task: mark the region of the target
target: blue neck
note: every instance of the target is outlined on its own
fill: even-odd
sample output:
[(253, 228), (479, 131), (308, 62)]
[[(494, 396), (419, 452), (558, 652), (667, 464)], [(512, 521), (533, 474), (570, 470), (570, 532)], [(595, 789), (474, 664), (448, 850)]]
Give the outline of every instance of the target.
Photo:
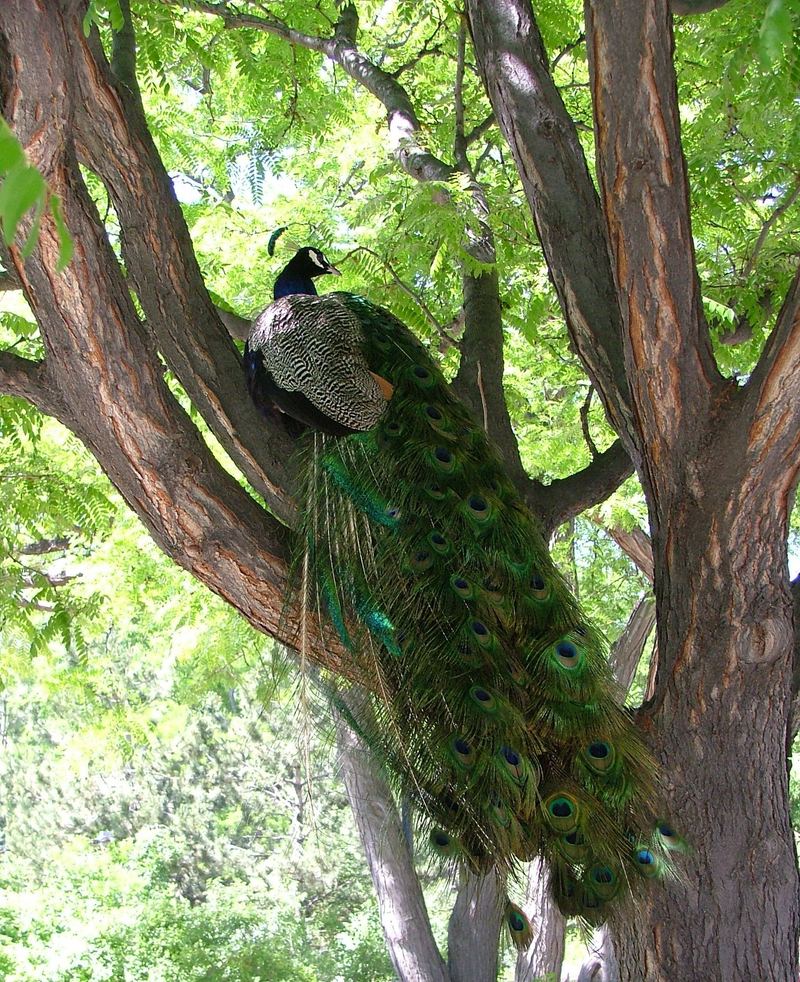
[(279, 275), (274, 285), (273, 295), (275, 300), (289, 295), (298, 294), (304, 294), (317, 295), (317, 291), (311, 278), (299, 272), (286, 269)]

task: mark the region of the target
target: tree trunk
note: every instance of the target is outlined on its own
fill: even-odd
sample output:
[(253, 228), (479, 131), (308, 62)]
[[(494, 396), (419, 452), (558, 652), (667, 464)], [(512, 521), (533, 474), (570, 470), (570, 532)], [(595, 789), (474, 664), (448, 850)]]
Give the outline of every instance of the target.
[(644, 898), (642, 916), (614, 924), (622, 980), (700, 979), (797, 981), (798, 879), (793, 835), (789, 824), (786, 737), (790, 709), (792, 648), (792, 607), (785, 570), (784, 531), (767, 508), (755, 515), (743, 500), (720, 502), (717, 509), (687, 507), (681, 495), (654, 536), (657, 599), (661, 616), (658, 632), (659, 648), (673, 668), (670, 674), (659, 673), (652, 715), (645, 722), (668, 781), (669, 820), (689, 839), (690, 852), (677, 858), (678, 879), (668, 879), (662, 891), (652, 891)]
[(363, 845), (378, 901), (381, 923), (390, 957), (400, 982), (451, 982), (450, 975), (434, 939), (423, 895), (393, 796), (368, 750), (341, 717), (337, 723), (337, 741), (342, 776)]
[(548, 887), (548, 871), (541, 859), (537, 858), (529, 865), (525, 900), (523, 907), (532, 925), (533, 931), (533, 941), (527, 950), (518, 954), (515, 970), (515, 982), (530, 982), (551, 976), (560, 979), (564, 954), (564, 937), (566, 922), (553, 900)]
[(797, 875), (789, 824), (785, 753), (792, 632), (785, 548), (789, 496), (797, 478), (800, 350), (800, 277), (796, 279), (755, 371), (741, 388), (721, 377), (712, 354), (694, 261), (686, 167), (682, 157), (670, 18), (666, 0), (588, 0), (586, 30), (597, 149), (601, 211), (573, 129), (552, 81), (529, 0), (467, 0), (479, 64), (501, 127), (510, 144), (577, 350), (599, 390), (608, 413), (635, 461), (647, 497), (653, 541), (660, 664), (652, 703), (641, 717), (643, 732), (663, 762), (670, 821), (684, 831), (693, 848), (678, 863), (680, 878), (650, 892), (634, 918), (617, 924), (621, 979), (629, 980), (796, 979), (798, 910)]
[(589, 946), (589, 954), (583, 963), (576, 982), (619, 982), (619, 968), (612, 938), (609, 929), (604, 926), (595, 931), (592, 941)]
[(505, 903), (505, 879), (494, 873), (479, 877), (469, 873), (462, 873), (456, 899), (448, 925), (448, 964), (451, 982), (493, 982), (497, 978), (499, 937), (502, 923)]

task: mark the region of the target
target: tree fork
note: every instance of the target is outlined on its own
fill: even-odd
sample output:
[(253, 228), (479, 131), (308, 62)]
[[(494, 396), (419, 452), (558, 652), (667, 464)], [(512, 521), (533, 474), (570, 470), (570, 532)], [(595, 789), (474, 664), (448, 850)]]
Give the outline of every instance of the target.
[[(58, 238), (51, 217), (43, 217), (38, 249), (23, 263), (17, 247), (10, 249), (14, 270), (41, 329), (47, 355), (41, 366), (5, 356), (6, 389), (29, 397), (46, 412), (52, 412), (84, 442), (164, 551), (239, 610), (255, 627), (296, 648), (301, 628), (296, 609), (281, 615), (287, 587), (285, 531), (220, 466), (166, 386), (157, 352), (136, 314), (128, 289), (95, 209), (83, 186), (71, 140), (74, 90), (67, 26), (60, 15), (17, 0), (0, 6), (0, 30), (7, 72), (2, 96), (3, 110), (32, 161), (43, 171), (53, 192), (60, 194), (66, 221), (76, 240), (75, 256), (65, 271), (57, 274)], [(352, 676), (353, 667), (313, 618), (308, 625), (314, 656), (332, 670)], [(18, 237), (22, 242), (28, 229), (24, 222)], [(80, 18), (69, 19), (80, 34)]]

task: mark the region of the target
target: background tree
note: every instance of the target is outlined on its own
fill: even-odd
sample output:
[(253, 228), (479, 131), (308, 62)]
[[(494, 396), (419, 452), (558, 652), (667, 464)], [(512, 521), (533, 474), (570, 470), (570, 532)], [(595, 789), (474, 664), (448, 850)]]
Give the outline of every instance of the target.
[[(241, 395), (238, 358), (203, 278), (154, 136), (168, 165), (180, 153), (183, 179), (200, 189), (202, 204), (185, 208), (209, 284), (236, 307), (264, 302), (226, 269), (226, 249), (207, 215), (231, 202), (232, 175), (292, 173), (290, 146), (327, 162), (314, 173), (315, 194), (330, 193), (312, 205), (306, 173), (300, 212), (321, 239), (358, 238), (354, 282), (382, 283), (393, 307), (438, 344), (449, 345), (464, 321), (455, 384), (499, 442), (516, 480), (548, 530), (606, 497), (635, 464), (647, 498), (659, 623), (654, 697), (640, 717), (649, 739), (668, 764), (675, 815), (696, 846), (670, 904), (654, 899), (655, 933), (632, 921), (617, 927), (625, 977), (726, 977), (743, 965), (750, 977), (790, 977), (796, 968), (796, 872), (789, 826), (784, 764), (793, 641), (786, 558), (788, 515), (797, 468), (794, 378), (798, 289), (789, 235), (795, 222), (797, 117), (793, 99), (792, 8), (741, 2), (688, 23), (680, 37), (686, 151), (695, 181), (694, 248), (678, 121), (671, 20), (665, 2), (587, 8), (588, 75), (578, 10), (537, 9), (553, 55), (550, 64), (528, 2), (492, 0), (467, 6), (476, 62), (517, 167), (514, 174), (482, 98), (459, 14), (443, 2), (416, 19), (404, 9), (362, 4), (363, 32), (352, 4), (330, 12), (289, 2), (278, 12), (198, 2), (184, 22), (158, 4), (135, 8), (142, 91), (134, 74), (133, 22), (125, 4), (107, 7), (115, 27), (83, 32), (83, 6), (69, 1), (36, 16), (12, 2), (0, 14), (4, 114), (58, 198), (77, 245), (73, 261), (56, 276), (60, 243), (56, 220), (43, 214), (37, 248), (26, 262), (20, 251), (33, 219), (22, 220), (8, 272), (22, 288), (41, 331), (45, 358), (2, 352), (2, 386), (64, 422), (88, 446), (159, 544), (260, 629), (292, 644), (297, 621), (278, 617), (285, 578), (285, 536), (274, 516), (291, 522), (286, 434), (266, 431)], [(535, 340), (540, 361), (555, 343), (557, 309), (520, 211), (520, 186), (526, 195), (570, 337), (620, 438), (603, 454), (592, 448), (603, 421), (585, 414), (590, 450), (585, 470), (571, 475), (551, 460), (532, 469), (549, 484), (528, 477), (530, 438), (546, 428), (525, 415), (529, 389), (516, 385), (533, 361), (523, 342)], [(381, 169), (376, 151), (342, 175), (334, 141), (343, 119), (375, 120), (367, 94), (385, 109), (392, 155), (407, 177)], [(221, 123), (222, 150), (190, 171), (191, 137), (173, 123), (188, 88), (197, 93), (193, 117)], [(216, 461), (197, 415), (266, 504), (268, 512)], [(313, 640), (315, 657), (334, 671), (349, 673), (341, 651), (321, 638)], [(597, 139), (599, 198), (583, 155), (592, 111)], [(383, 218), (366, 251), (356, 231), (370, 212)], [(247, 235), (247, 221), (231, 209), (227, 249)], [(586, 383), (574, 380), (571, 422), (578, 429)], [(504, 394), (502, 309), (508, 353), (519, 356)], [(183, 83), (147, 105), (148, 90), (168, 87), (171, 72)], [(117, 228), (109, 241), (89, 191)], [(250, 102), (232, 103), (239, 79), (246, 79)], [(706, 944), (703, 924), (711, 918), (716, 945)], [(519, 455), (507, 407), (523, 440)], [(704, 314), (697, 265), (708, 296)], [(161, 358), (175, 376), (168, 390)], [(787, 298), (771, 333), (772, 313)]]

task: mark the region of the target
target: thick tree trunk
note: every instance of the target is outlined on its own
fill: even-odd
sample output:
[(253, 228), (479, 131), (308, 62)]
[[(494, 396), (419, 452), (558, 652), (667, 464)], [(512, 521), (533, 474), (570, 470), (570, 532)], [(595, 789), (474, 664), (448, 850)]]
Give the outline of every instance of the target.
[(636, 917), (617, 924), (621, 978), (659, 980), (797, 979), (798, 878), (788, 819), (785, 750), (793, 641), (785, 549), (788, 502), (798, 468), (798, 368), (800, 364), (800, 277), (796, 279), (756, 370), (741, 390), (720, 376), (711, 351), (694, 263), (685, 166), (682, 157), (667, 0), (588, 0), (586, 29), (595, 117), (601, 212), (572, 127), (551, 79), (529, 0), (467, 0), (479, 64), (501, 127), (511, 146), (576, 347), (603, 396), (604, 405), (631, 452), (647, 495), (653, 537), (660, 665), (652, 705), (640, 716), (645, 735), (664, 763), (670, 821), (683, 830), (693, 847), (678, 863), (681, 878), (651, 892)]
[[(615, 924), (621, 976), (624, 980), (703, 979), (762, 979), (795, 982), (797, 975), (798, 880), (794, 842), (788, 818), (786, 736), (790, 706), (792, 607), (785, 574), (783, 537), (767, 507), (756, 515), (739, 499), (712, 510), (675, 503), (662, 529), (654, 535), (657, 596), (660, 610), (659, 647), (673, 671), (659, 673), (652, 715), (646, 722), (652, 745), (662, 760), (669, 785), (669, 820), (687, 836), (691, 851), (677, 859), (679, 877), (645, 897), (643, 917)], [(654, 929), (643, 930), (642, 919)]]

